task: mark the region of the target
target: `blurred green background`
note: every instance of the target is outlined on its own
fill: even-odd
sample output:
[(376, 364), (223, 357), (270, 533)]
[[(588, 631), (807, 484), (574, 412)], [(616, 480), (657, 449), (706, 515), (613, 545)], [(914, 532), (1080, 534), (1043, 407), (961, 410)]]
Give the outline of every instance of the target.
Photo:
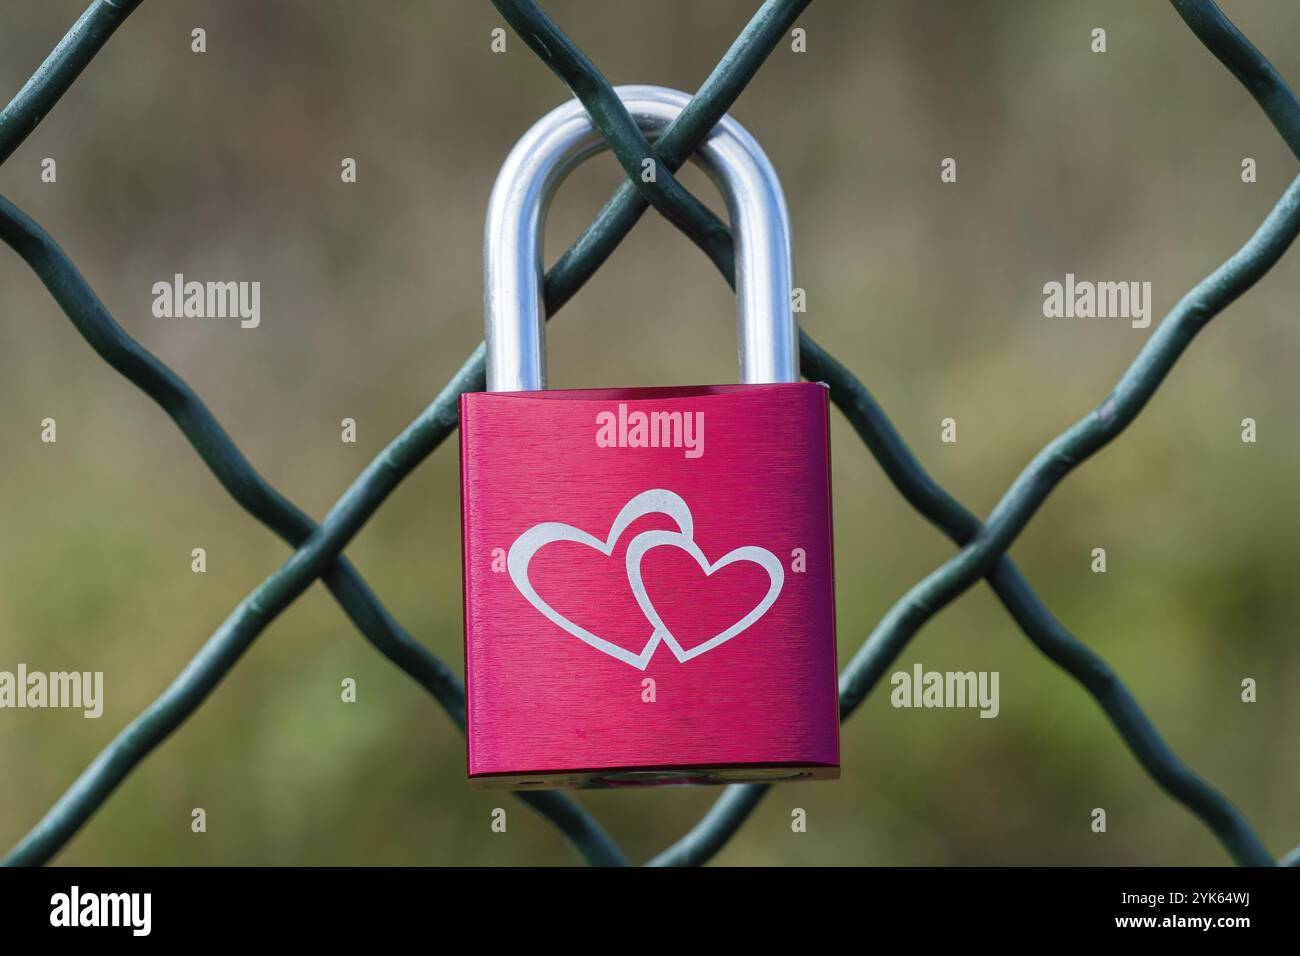
[[(481, 228), (489, 186), (513, 141), (568, 93), (512, 34), (505, 55), (489, 53), (489, 31), (504, 24), (487, 1), (147, 0), (0, 174), (0, 188), (61, 242), (120, 323), (193, 385), (269, 481), (319, 518), (371, 457), (430, 400), (481, 337)], [(1162, 1), (817, 0), (803, 17), (807, 53), (780, 46), (732, 111), (767, 148), (787, 191), (808, 331), (863, 378), (934, 476), (981, 516), (1040, 446), (1099, 402), (1149, 334), (1122, 321), (1044, 319), (1042, 284), (1065, 277), (1152, 281), (1156, 319), (1251, 235), (1298, 167), (1256, 105)], [(1011, 552), (1060, 621), (1114, 665), (1181, 758), (1229, 795), (1277, 855), (1300, 842), (1300, 644), (1296, 638), (1300, 455), (1295, 298), (1300, 268), (1295, 252), (1201, 335), (1139, 421), (1057, 490)], [(107, 708), (99, 721), (66, 711), (0, 711), (0, 844), (16, 842), (102, 746), (163, 689), (236, 603), (287, 558), (287, 548), (231, 502), (162, 411), (94, 356), (24, 264), (5, 249), (0, 265), (0, 668), (104, 670)], [(550, 826), (518, 802), (466, 786), (463, 741), (425, 692), (369, 648), (319, 584), (269, 628), (209, 701), (134, 773), (57, 859), (76, 864), (560, 864), (576, 859)], [(1091, 698), (1033, 648), (982, 585), (926, 626), (896, 667), (1001, 672), (1001, 714), (892, 709), (883, 683), (843, 730), (843, 780), (777, 789), (718, 858), (719, 864), (1225, 864), (1214, 837), (1145, 776)], [(703, 255), (651, 213), (549, 328), (554, 386), (720, 382), (735, 378), (734, 301)], [(450, 443), (407, 479), (347, 551), (397, 618), (457, 670), (462, 656), (457, 454)], [(953, 548), (906, 505), (839, 417), (833, 435), (840, 655), (844, 663), (891, 603)], [(755, 10), (755, 0), (554, 2), (545, 7), (612, 80), (695, 89)], [(634, 861), (648, 857), (687, 830), (718, 794), (709, 788), (580, 794)], [(262, 282), (262, 327), (153, 318), (151, 285), (174, 275)], [(0, 87), (15, 92), (84, 7), (83, 0), (8, 1), (0, 41)], [(1300, 10), (1291, 0), (1229, 0), (1223, 8), (1293, 82), (1300, 81)], [(559, 193), (547, 232), (548, 263), (579, 233), (621, 178), (607, 154), (586, 165)], [(692, 168), (684, 181), (717, 209), (710, 184)], [(939, 183), (940, 159), (958, 159), (958, 184)], [(492, 807), (508, 808), (508, 833), (489, 833)], [(359, 182), (339, 183), (341, 158), (357, 158)], [(1109, 573), (1089, 572), (1091, 548), (1107, 548)], [(358, 679), (359, 703), (340, 703), (341, 678)], [(58, 444), (40, 444), (39, 421), (57, 419)], [(341, 418), (360, 423), (356, 445), (339, 442)], [(942, 418), (958, 420), (958, 444), (939, 442)], [(1240, 703), (1242, 678), (1258, 680), (1259, 703)], [(207, 29), (208, 53), (190, 53), (190, 29)], [(808, 809), (808, 833), (789, 832), (794, 806)], [(1108, 30), (1108, 53), (1088, 51), (1094, 26)], [(1090, 832), (1091, 808), (1107, 808), (1108, 833)], [(1259, 421), (1258, 444), (1240, 442), (1243, 417)], [(192, 807), (207, 809), (208, 833), (190, 833)], [(1258, 160), (1258, 183), (1240, 182), (1242, 157)], [(208, 573), (191, 573), (190, 550), (207, 548)], [(58, 160), (58, 184), (39, 181), (45, 156)]]

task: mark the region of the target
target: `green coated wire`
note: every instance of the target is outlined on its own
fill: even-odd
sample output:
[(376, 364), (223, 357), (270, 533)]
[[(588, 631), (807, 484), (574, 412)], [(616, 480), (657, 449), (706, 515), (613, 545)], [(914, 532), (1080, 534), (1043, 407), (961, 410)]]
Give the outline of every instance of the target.
[(121, 24), (142, 0), (94, 0), (10, 103), (0, 113), (0, 164), (6, 161), (48, 113)]
[(1254, 98), (1296, 156), (1300, 159), (1300, 101), (1276, 69), (1224, 14), (1213, 0), (1170, 0), (1173, 7), (1197, 37), (1233, 74)]
[[(635, 184), (643, 198), (694, 241), (718, 267), (733, 257), (731, 231), (703, 203), (680, 184), (673, 174), (675, 168), (661, 160), (606, 79), (591, 60), (560, 30), (532, 0), (492, 0), (493, 4), (515, 31), (544, 63), (563, 81), (586, 108), (597, 128), (602, 132), (631, 183)], [(647, 180), (643, 175), (643, 164), (647, 159), (654, 165), (655, 176)]]
[[(663, 130), (654, 147), (663, 166), (676, 172), (728, 110), (811, 0), (765, 0), (681, 113)], [(546, 275), (544, 288), (548, 315), (554, 315), (599, 268), (645, 212), (649, 204), (639, 178), (623, 182), (584, 231), (559, 258)], [(714, 261), (726, 276), (731, 274), (729, 246)], [(691, 227), (702, 231), (708, 224), (707, 218)]]

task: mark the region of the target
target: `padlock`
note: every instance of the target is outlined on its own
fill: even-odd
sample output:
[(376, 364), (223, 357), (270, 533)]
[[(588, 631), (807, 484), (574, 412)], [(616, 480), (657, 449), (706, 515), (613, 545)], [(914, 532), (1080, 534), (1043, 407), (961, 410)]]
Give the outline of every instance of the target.
[[(742, 385), (546, 390), (541, 244), (546, 205), (566, 172), (604, 144), (575, 100), (545, 115), (514, 147), (492, 188), (485, 235), (486, 392), (463, 394), (460, 403), (468, 760), (469, 781), (475, 786), (564, 788), (834, 778), (840, 773), (833, 579), (827, 388), (798, 378), (798, 335), (791, 304), (792, 259), (785, 201), (772, 165), (753, 138), (727, 115), (693, 156), (724, 193), (734, 233)], [(684, 93), (636, 85), (617, 90), (631, 114), (652, 141), (689, 101)]]

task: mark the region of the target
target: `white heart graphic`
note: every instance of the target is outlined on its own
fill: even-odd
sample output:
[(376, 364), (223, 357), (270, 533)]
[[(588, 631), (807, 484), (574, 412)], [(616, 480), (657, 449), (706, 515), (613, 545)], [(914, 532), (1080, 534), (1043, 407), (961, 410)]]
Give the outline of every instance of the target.
[[(562, 629), (600, 651), (643, 671), (661, 642), (666, 644), (681, 663), (717, 647), (744, 631), (763, 616), (779, 596), (784, 580), (784, 568), (772, 552), (754, 545), (737, 548), (711, 564), (693, 539), (693, 517), (682, 497), (665, 489), (653, 489), (635, 496), (619, 511), (604, 542), (583, 530), (558, 522), (543, 522), (527, 530), (511, 545), (506, 566), (517, 589), (539, 612)], [(528, 578), (528, 566), (534, 554), (546, 544), (564, 541), (582, 543), (609, 557), (623, 531), (635, 520), (650, 513), (662, 513), (673, 519), (679, 531), (650, 530), (635, 537), (629, 546), (626, 562), (629, 584), (640, 608), (653, 629), (640, 653), (634, 653), (591, 632), (557, 612), (537, 592)], [(687, 652), (671, 634), (646, 593), (640, 570), (641, 559), (648, 550), (662, 546), (680, 547), (693, 557), (707, 576), (736, 561), (749, 561), (764, 567), (771, 579), (767, 594), (749, 613), (720, 633)]]
[(559, 627), (598, 650), (641, 670), (645, 669), (661, 639), (657, 629), (653, 631), (640, 652), (636, 654), (587, 630), (559, 613), (540, 597), (528, 578), (528, 566), (534, 554), (542, 547), (553, 542), (568, 541), (584, 544), (608, 556), (612, 554), (616, 542), (628, 525), (647, 514), (662, 513), (673, 519), (681, 533), (689, 539), (693, 534), (693, 518), (685, 501), (673, 492), (661, 489), (653, 489), (635, 496), (620, 511), (613, 522), (605, 542), (573, 526), (557, 522), (543, 522), (528, 529), (512, 545), (507, 556), (507, 568), (513, 582), (522, 595), (540, 612)]
[[(758, 621), (777, 599), (783, 586), (784, 568), (780, 561), (768, 550), (755, 546), (746, 546), (735, 549), (711, 564), (694, 540), (692, 534), (658, 530), (644, 532), (632, 540), (626, 558), (628, 578), (637, 602), (659, 636), (681, 663), (715, 648), (741, 633)], [(747, 561), (760, 565), (767, 571), (770, 579), (769, 589), (761, 601), (737, 622), (688, 651), (684, 650), (664, 623), (646, 592), (640, 569), (641, 560), (646, 552), (661, 545), (681, 548), (693, 557), (707, 576), (733, 563)]]

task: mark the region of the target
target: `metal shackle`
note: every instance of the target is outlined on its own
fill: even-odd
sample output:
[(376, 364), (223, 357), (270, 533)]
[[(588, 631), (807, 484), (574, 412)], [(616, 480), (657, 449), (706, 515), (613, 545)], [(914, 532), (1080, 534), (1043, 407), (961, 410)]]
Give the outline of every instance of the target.
[[(556, 189), (572, 169), (607, 146), (580, 102), (573, 100), (547, 113), (516, 143), (497, 177), (489, 200), (484, 245), (487, 391), (534, 391), (546, 388), (545, 329), (542, 246), (545, 214)], [(725, 199), (734, 238), (738, 311), (740, 381), (750, 384), (798, 381), (798, 334), (791, 301), (792, 259), (788, 214), (777, 174), (758, 143), (740, 124), (726, 114), (691, 156), (718, 186)], [(635, 85), (616, 88), (617, 95), (652, 142), (689, 102), (687, 94), (663, 87)]]

